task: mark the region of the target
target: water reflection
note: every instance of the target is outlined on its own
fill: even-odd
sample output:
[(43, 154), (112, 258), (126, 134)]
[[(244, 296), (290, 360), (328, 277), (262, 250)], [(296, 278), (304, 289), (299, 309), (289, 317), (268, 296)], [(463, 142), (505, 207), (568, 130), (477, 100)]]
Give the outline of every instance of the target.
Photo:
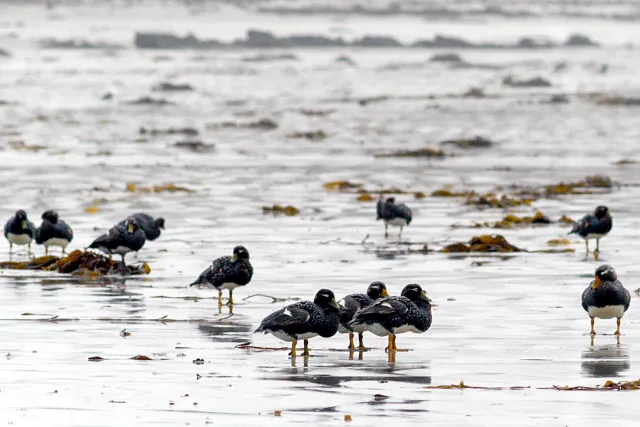
[(589, 348), (583, 352), (581, 357), (582, 361), (581, 366), (583, 375), (587, 377), (598, 378), (606, 378), (619, 377), (626, 373), (630, 368), (629, 354), (625, 347), (620, 344), (618, 336), (618, 344), (601, 345), (597, 346), (593, 345), (593, 339)]
[(253, 329), (251, 324), (238, 318), (236, 314), (233, 317), (222, 321), (209, 323), (199, 323), (197, 326), (198, 331), (208, 338), (215, 342), (236, 343), (242, 343), (251, 340), (251, 333)]

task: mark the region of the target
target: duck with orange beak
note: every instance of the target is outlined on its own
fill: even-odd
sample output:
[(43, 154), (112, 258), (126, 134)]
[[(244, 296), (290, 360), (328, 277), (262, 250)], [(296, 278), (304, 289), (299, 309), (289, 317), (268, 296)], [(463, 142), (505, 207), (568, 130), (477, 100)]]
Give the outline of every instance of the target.
[(620, 335), (620, 328), (621, 320), (630, 305), (630, 293), (622, 284), (618, 279), (616, 271), (610, 266), (605, 264), (598, 267), (595, 272), (595, 278), (582, 294), (582, 306), (589, 316), (591, 320), (591, 336), (596, 334), (594, 327), (595, 318), (604, 319), (617, 318), (617, 329), (614, 335)]

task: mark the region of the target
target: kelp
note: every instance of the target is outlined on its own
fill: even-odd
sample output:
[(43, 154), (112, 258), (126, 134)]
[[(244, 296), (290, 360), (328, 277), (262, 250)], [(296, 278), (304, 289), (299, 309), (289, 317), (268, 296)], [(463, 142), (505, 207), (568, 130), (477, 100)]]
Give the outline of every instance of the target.
[(325, 139), (328, 135), (322, 130), (315, 130), (317, 131), (312, 131), (300, 132), (302, 131), (292, 133), (287, 135), (287, 138), (292, 139), (306, 139), (310, 141), (320, 141)]
[(527, 216), (519, 217), (513, 214), (509, 214), (505, 216), (500, 220), (495, 222), (475, 223), (474, 227), (488, 227), (498, 229), (504, 229), (523, 228), (531, 226), (544, 224), (545, 225), (551, 224), (552, 222), (547, 216), (538, 211), (532, 216)]
[(284, 206), (276, 204), (272, 206), (263, 206), (262, 209), (264, 214), (272, 214), (276, 215), (283, 214), (287, 216), (296, 216), (300, 213), (299, 209), (291, 205)]
[(378, 153), (373, 156), (381, 158), (388, 157), (406, 157), (429, 158), (443, 158), (448, 155), (441, 149), (427, 148), (422, 149), (412, 150), (402, 150), (391, 152), (382, 153)]
[(451, 244), (444, 247), (440, 252), (449, 253), (461, 253), (476, 252), (493, 253), (498, 252), (502, 253), (513, 252), (520, 252), (524, 250), (515, 246), (510, 243), (501, 235), (482, 235), (474, 237), (467, 243), (461, 242)]
[(126, 192), (147, 194), (154, 193), (162, 193), (166, 192), (171, 193), (182, 192), (191, 193), (195, 193), (195, 190), (190, 189), (186, 187), (178, 186), (172, 183), (157, 185), (150, 187), (141, 187), (134, 183), (126, 183)]
[(148, 264), (144, 263), (140, 265), (124, 265), (123, 263), (112, 260), (103, 255), (92, 252), (76, 250), (62, 258), (56, 256), (48, 255), (31, 259), (27, 261), (10, 261), (0, 262), (0, 268), (20, 270), (31, 270), (54, 271), (65, 274), (70, 274), (79, 276), (98, 277), (108, 275), (136, 275), (149, 274), (151, 270)]

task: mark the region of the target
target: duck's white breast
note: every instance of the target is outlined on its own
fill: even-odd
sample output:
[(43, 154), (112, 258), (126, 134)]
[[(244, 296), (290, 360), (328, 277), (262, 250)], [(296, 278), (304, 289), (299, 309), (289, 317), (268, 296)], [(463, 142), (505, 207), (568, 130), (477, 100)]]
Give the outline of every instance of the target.
[(590, 317), (596, 317), (601, 319), (622, 318), (624, 314), (625, 310), (623, 305), (618, 305), (614, 306), (596, 307), (592, 306), (588, 307), (588, 313)]

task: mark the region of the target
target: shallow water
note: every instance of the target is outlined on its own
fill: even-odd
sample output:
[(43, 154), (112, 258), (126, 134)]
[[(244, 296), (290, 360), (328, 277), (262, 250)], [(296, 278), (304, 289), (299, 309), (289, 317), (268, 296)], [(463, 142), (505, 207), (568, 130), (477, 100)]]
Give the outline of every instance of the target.
[[(142, 210), (167, 218), (162, 238), (147, 244), (139, 256), (153, 268), (149, 276), (87, 283), (52, 273), (3, 270), (0, 276), (0, 367), (0, 418), (14, 425), (42, 424), (71, 426), (202, 424), (234, 425), (300, 423), (335, 425), (351, 414), (354, 425), (370, 425), (385, 416), (406, 424), (457, 425), (623, 425), (635, 415), (633, 392), (564, 392), (542, 389), (556, 385), (593, 385), (637, 378), (640, 353), (636, 293), (623, 322), (620, 343), (612, 335), (598, 335), (591, 344), (588, 319), (580, 305), (580, 295), (600, 262), (612, 263), (626, 287), (633, 291), (638, 286), (638, 164), (616, 165), (616, 161), (636, 156), (637, 108), (597, 106), (588, 93), (630, 94), (637, 89), (638, 52), (620, 47), (578, 50), (459, 52), (473, 67), (461, 68), (426, 61), (434, 52), (426, 50), (297, 50), (295, 61), (247, 62), (241, 59), (265, 52), (240, 51), (212, 52), (69, 51), (37, 48), (36, 40), (78, 29), (78, 34), (107, 19), (98, 12), (77, 18), (69, 8), (64, 19), (48, 17), (41, 9), (15, 8), (12, 17), (24, 25), (4, 28), (0, 44), (15, 56), (0, 60), (1, 118), (0, 212), (5, 219), (21, 207), (36, 221), (43, 210), (54, 207), (76, 232), (72, 248), (80, 248), (130, 212)], [(539, 186), (604, 174), (621, 184), (608, 193), (538, 200), (532, 207), (512, 210), (521, 216), (539, 209), (554, 220), (565, 214), (575, 218), (604, 203), (614, 214), (614, 231), (603, 240), (599, 263), (584, 256), (584, 243), (572, 238), (574, 253), (456, 256), (434, 252), (407, 255), (393, 233), (386, 242), (373, 203), (358, 203), (354, 194), (324, 191), (322, 184), (339, 178), (361, 183), (371, 190), (393, 187), (429, 193), (446, 185), (488, 192), (501, 183)], [(363, 291), (372, 280), (383, 280), (395, 295), (408, 283), (422, 283), (435, 303), (433, 327), (424, 335), (399, 335), (397, 345), (413, 350), (390, 360), (384, 352), (385, 339), (365, 336), (373, 351), (349, 356), (346, 336), (311, 341), (312, 357), (291, 362), (284, 351), (251, 351), (235, 347), (248, 341), (263, 347), (287, 347), (273, 337), (251, 335), (263, 316), (285, 304), (263, 297), (244, 298), (257, 293), (280, 298), (311, 298), (319, 287), (330, 287), (338, 296)], [(502, 219), (504, 210), (476, 210), (455, 199), (398, 195), (414, 210), (414, 221), (404, 232), (402, 242), (434, 249), (492, 231), (452, 226)], [(236, 291), (234, 313), (217, 313), (216, 292), (186, 287), (214, 257), (228, 254), (236, 243), (248, 247), (256, 273), (249, 287)], [(436, 147), (440, 140), (481, 134), (497, 142), (487, 150), (444, 149), (456, 156), (433, 160), (373, 157), (388, 150)], [(556, 225), (500, 231), (512, 244), (532, 250), (547, 248), (547, 240), (566, 237), (567, 228)], [(113, 20), (90, 39), (131, 43), (137, 20), (115, 25)], [(499, 83), (506, 76), (547, 76), (555, 85), (546, 89), (509, 89)], [(195, 193), (138, 194), (125, 191), (128, 182), (144, 186), (172, 183), (193, 189)], [(280, 124), (275, 131), (207, 127), (225, 121), (246, 123), (265, 117)], [(161, 129), (190, 126), (201, 131), (198, 137), (139, 135), (140, 126)], [(424, 386), (460, 383), (477, 386), (531, 386), (524, 390), (432, 390)], [(302, 210), (298, 218), (262, 215), (262, 205), (291, 204)], [(151, 87), (161, 81), (189, 82), (196, 91), (183, 93), (151, 92)], [(193, 153), (172, 145), (190, 138), (216, 145), (211, 153)], [(131, 106), (125, 102), (147, 95), (176, 102), (168, 106)], [(319, 142), (287, 138), (292, 132), (322, 129), (329, 137)], [(173, 21), (166, 13), (147, 26), (188, 28), (188, 21)], [(488, 99), (463, 99), (459, 96), (473, 86), (485, 87)], [(569, 93), (570, 103), (560, 105), (543, 102), (555, 93)], [(597, 332), (613, 333), (615, 321), (596, 321)], [(388, 95), (389, 99), (362, 107), (356, 99)], [(354, 67), (336, 63), (334, 58), (347, 54), (358, 64)], [(15, 149), (14, 141), (45, 148), (36, 151)], [(328, 111), (324, 116), (304, 116), (299, 109)], [(111, 101), (100, 100), (108, 89), (116, 95)], [(566, 70), (552, 71), (559, 61), (567, 62)], [(597, 72), (604, 61), (611, 67), (607, 74)], [(95, 204), (100, 210), (93, 215), (83, 209)], [(0, 258), (9, 259), (8, 247), (2, 246)], [(130, 360), (137, 355), (149, 356), (151, 361)], [(95, 355), (107, 360), (88, 362)]]

